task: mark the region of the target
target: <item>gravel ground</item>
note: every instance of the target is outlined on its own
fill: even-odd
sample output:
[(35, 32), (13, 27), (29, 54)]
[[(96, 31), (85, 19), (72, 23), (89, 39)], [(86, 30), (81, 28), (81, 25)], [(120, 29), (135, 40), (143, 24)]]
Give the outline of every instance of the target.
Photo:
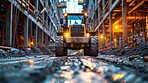
[(113, 55), (123, 57), (138, 56), (136, 55), (142, 56), (139, 58), (146, 56), (148, 56), (148, 43), (140, 43), (136, 46), (138, 47), (132, 48), (133, 47), (129, 48), (127, 47), (123, 49), (111, 49), (107, 51), (100, 52), (99, 54), (102, 55)]
[(7, 60), (3, 59), (3, 61), (0, 61), (0, 83), (148, 83), (147, 77), (148, 75), (148, 70), (147, 64), (144, 64), (140, 66), (142, 67), (137, 66), (136, 69), (134, 66), (138, 64), (128, 62), (128, 61), (123, 60), (115, 58), (110, 58), (114, 56), (108, 56), (108, 58), (102, 55), (97, 57), (81, 56), (76, 56), (56, 57), (52, 57), (45, 55), (41, 55), (43, 56), (38, 55), (38, 56), (29, 57), (25, 57), (20, 59), (15, 59)]
[(0, 58), (6, 58), (19, 57), (23, 57), (35, 55), (53, 55), (53, 53), (49, 50), (45, 48), (41, 47), (33, 47), (29, 50), (21, 50), (17, 49), (5, 50), (0, 49)]

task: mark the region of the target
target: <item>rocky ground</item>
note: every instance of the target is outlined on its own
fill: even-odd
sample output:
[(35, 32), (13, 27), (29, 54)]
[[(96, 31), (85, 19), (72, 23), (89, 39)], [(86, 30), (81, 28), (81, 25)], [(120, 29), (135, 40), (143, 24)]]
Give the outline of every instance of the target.
[(138, 56), (136, 57), (140, 59), (144, 57), (144, 56), (148, 56), (148, 43), (140, 43), (137, 45), (138, 46), (134, 48), (130, 47), (132, 48), (126, 47), (123, 49), (109, 49), (111, 50), (101, 52), (100, 55), (114, 55), (120, 57), (125, 57)]
[[(41, 56), (37, 56), (35, 57), (29, 58), (24, 58), (20, 60), (14, 60), (16, 59), (9, 61), (5, 60), (1, 62), (0, 63), (0, 83), (148, 83), (147, 77), (148, 75), (148, 67), (145, 65), (144, 64), (137, 68), (131, 67), (131, 65), (123, 61), (115, 61), (117, 60), (112, 61), (109, 59), (103, 59), (100, 57), (77, 56), (58, 57), (42, 56)], [(142, 70), (143, 68), (143, 72)]]
[(4, 50), (0, 49), (0, 57), (3, 58), (16, 57), (22, 57), (34, 55), (53, 55), (51, 51), (45, 48), (41, 47), (32, 47), (31, 49), (25, 50), (14, 49), (8, 50)]
[(60, 57), (54, 57), (54, 53), (53, 55), (50, 50), (40, 47), (36, 47), (32, 48), (29, 50), (20, 50), (16, 49), (6, 50), (5, 51), (0, 49), (0, 83), (148, 83), (147, 76), (148, 78), (148, 63), (144, 61), (144, 56), (147, 56), (148, 50), (148, 44), (146, 43), (141, 43), (135, 48), (115, 49), (113, 49), (99, 53), (97, 57), (85, 56), (80, 52), (78, 52), (72, 51), (68, 53), (72, 54), (72, 55)]
[(123, 49), (112, 49), (108, 51), (105, 51), (101, 52), (101, 55), (111, 55), (124, 56), (130, 56), (135, 55), (148, 56), (148, 43), (140, 43), (137, 45), (138, 46), (134, 48), (130, 47), (132, 48), (127, 47)]

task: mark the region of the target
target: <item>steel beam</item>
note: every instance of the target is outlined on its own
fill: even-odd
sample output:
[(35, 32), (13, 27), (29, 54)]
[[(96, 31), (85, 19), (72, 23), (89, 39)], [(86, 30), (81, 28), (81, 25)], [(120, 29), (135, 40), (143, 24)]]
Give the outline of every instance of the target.
[(44, 46), (44, 31), (42, 31), (41, 34), (41, 45)]
[(45, 34), (45, 47), (48, 48), (48, 35)]
[[(113, 40), (113, 32), (112, 19), (112, 12), (110, 12), (109, 15), (109, 23), (110, 35), (110, 42), (114, 41)], [(110, 8), (112, 7), (112, 2), (111, 1), (113, 0), (109, 0), (109, 2), (111, 2), (109, 5), (109, 9)]]
[[(103, 45), (105, 45), (105, 25), (103, 20), (102, 24), (103, 32)], [(103, 3), (102, 7), (103, 9), (102, 8), (103, 14), (103, 18), (105, 15), (105, 0), (102, 0), (102, 5)]]
[(107, 17), (109, 14), (116, 6), (119, 2), (121, 0), (116, 0), (113, 4), (109, 11), (107, 12), (101, 21), (96, 28), (95, 31), (97, 31), (97, 30), (101, 25)]
[(123, 38), (126, 39), (127, 37), (127, 18), (126, 5), (126, 0), (122, 0), (122, 19), (123, 31)]
[[(129, 14), (135, 10), (137, 8), (144, 3), (144, 0), (143, 0), (139, 3), (129, 11), (128, 12), (127, 14)], [(121, 16), (116, 22), (115, 21), (113, 25), (117, 24), (122, 18)], [(128, 19), (130, 19), (129, 17)], [(136, 16), (136, 18), (137, 18), (137, 17)], [(131, 19), (132, 19), (132, 18), (131, 17)]]
[[(36, 47), (37, 45), (37, 38), (38, 34), (37, 36), (38, 30), (38, 26), (37, 24), (35, 28), (34, 41)], [(38, 23), (38, 7), (39, 3), (38, 5), (38, 0), (36, 0), (35, 3), (35, 7), (37, 11), (35, 13), (35, 18)]]
[(38, 34), (37, 36), (38, 30), (38, 26), (36, 25), (35, 30), (34, 39), (34, 43), (36, 47), (37, 45), (37, 38)]
[(8, 47), (12, 46), (12, 23), (13, 9), (13, 3), (14, 2), (10, 3), (9, 7), (8, 5), (7, 8), (8, 6), (7, 11), (6, 24), (6, 46), (8, 46)]
[(24, 29), (24, 49), (27, 49), (28, 47), (28, 20), (29, 22), (28, 16), (25, 20)]
[(41, 35), (41, 45), (44, 46), (44, 28), (45, 30), (44, 25), (44, 12), (42, 12), (43, 22), (42, 23), (43, 29)]

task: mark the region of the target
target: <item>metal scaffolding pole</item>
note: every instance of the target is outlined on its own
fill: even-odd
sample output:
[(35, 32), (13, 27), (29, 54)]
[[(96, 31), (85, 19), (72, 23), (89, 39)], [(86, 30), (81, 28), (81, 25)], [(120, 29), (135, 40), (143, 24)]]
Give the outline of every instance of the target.
[[(35, 33), (34, 40), (35, 46), (37, 46), (37, 36), (38, 30), (38, 26), (36, 25), (35, 29)], [(38, 22), (38, 0), (36, 0), (35, 3), (35, 7), (37, 11), (35, 13), (35, 18)]]
[(41, 44), (43, 47), (44, 43), (44, 28), (45, 30), (44, 25), (44, 12), (42, 12), (43, 22), (42, 23), (43, 29), (41, 35)]
[[(102, 25), (103, 29), (103, 45), (105, 45), (105, 25), (103, 21)], [(105, 0), (102, 0), (102, 4), (104, 5), (102, 5), (103, 17), (105, 16)]]
[(27, 15), (27, 18), (25, 20), (24, 33), (24, 49), (27, 49), (28, 47), (28, 22), (29, 20)]
[[(122, 20), (123, 32), (123, 39), (125, 40), (127, 37), (127, 18), (126, 5), (126, 0), (122, 0)], [(126, 43), (125, 41), (124, 44)]]
[(48, 48), (48, 36), (49, 35), (45, 34), (45, 47)]
[[(113, 25), (112, 20), (112, 12), (110, 12), (109, 15), (109, 23), (110, 35), (110, 42), (114, 41), (113, 40), (113, 28), (112, 23)], [(112, 6), (112, 0), (109, 0), (110, 4), (109, 3), (109, 8), (113, 7)], [(111, 9), (110, 8), (110, 10), (111, 10)]]
[(7, 15), (6, 19), (7, 17), (6, 22), (6, 46), (10, 46), (8, 47), (12, 46), (12, 23), (13, 9), (13, 0), (9, 6), (8, 6), (7, 10), (7, 14), (6, 17)]

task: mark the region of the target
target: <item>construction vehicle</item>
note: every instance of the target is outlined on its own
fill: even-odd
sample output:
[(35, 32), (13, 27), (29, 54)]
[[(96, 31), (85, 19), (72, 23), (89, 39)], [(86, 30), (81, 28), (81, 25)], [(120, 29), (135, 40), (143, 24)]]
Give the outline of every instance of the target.
[(56, 42), (55, 49), (56, 56), (67, 56), (67, 52), (68, 48), (70, 50), (76, 50), (83, 49), (84, 51), (84, 55), (91, 56), (97, 56), (98, 54), (98, 37), (94, 35), (96, 34), (92, 28), (91, 30), (88, 26), (86, 29), (86, 23), (88, 23), (88, 13), (64, 13), (63, 18), (61, 21), (61, 26), (62, 24), (63, 29), (60, 29), (59, 32), (57, 32)]

